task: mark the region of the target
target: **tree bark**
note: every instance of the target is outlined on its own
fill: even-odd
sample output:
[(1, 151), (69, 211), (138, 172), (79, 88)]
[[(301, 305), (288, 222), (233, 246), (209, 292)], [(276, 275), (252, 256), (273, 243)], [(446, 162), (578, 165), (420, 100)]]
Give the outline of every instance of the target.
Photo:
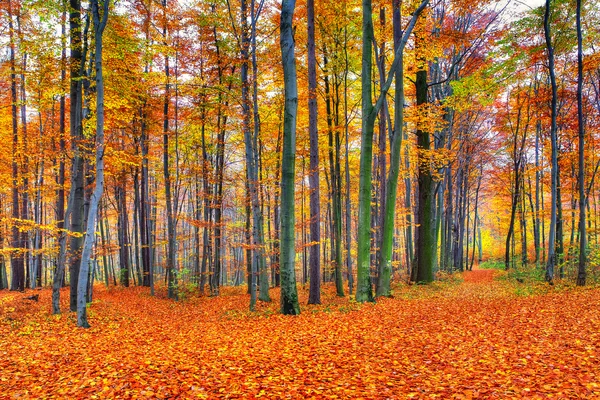
[(578, 272), (576, 282), (577, 286), (584, 286), (586, 282), (587, 247), (586, 243), (587, 239), (586, 228), (586, 200), (584, 175), (585, 169), (585, 131), (583, 113), (583, 60), (582, 39), (581, 16), (582, 0), (577, 0), (576, 7), (577, 45), (578, 72), (577, 85), (577, 103), (578, 125), (578, 165), (579, 169), (578, 174), (579, 198), (579, 249)]
[[(418, 160), (418, 195), (417, 214), (416, 257), (412, 277), (415, 282), (433, 282), (433, 269), (435, 260), (436, 244), (434, 209), (435, 194), (429, 154), (430, 146), (430, 134), (422, 122), (417, 125), (417, 144), (419, 153)], [(417, 36), (415, 47), (416, 54), (418, 55), (415, 88), (416, 86), (416, 102), (417, 108), (427, 107), (428, 99), (427, 71), (425, 60), (421, 58), (420, 52), (424, 45), (423, 38)]]
[(13, 26), (12, 1), (8, 0), (10, 50), (10, 78), (12, 129), (12, 162), (11, 166), (12, 180), (12, 226), (11, 247), (16, 250), (11, 251), (11, 269), (12, 269), (10, 290), (17, 291), (24, 291), (25, 285), (25, 275), (24, 252), (22, 237), (17, 222), (20, 217), (19, 190), (19, 165), (18, 161), (19, 147), (17, 108), (18, 101), (17, 96), (15, 54), (15, 44)]
[(281, 313), (286, 314), (299, 315), (300, 311), (297, 292), (295, 270), (295, 218), (294, 213), (295, 191), (296, 126), (298, 101), (296, 65), (294, 51), (295, 47), (292, 24), (295, 5), (295, 0), (282, 0), (280, 31), (280, 43), (284, 76), (285, 101), (282, 167), (281, 192)]
[(551, 0), (545, 0), (544, 27), (544, 31), (545, 41), (548, 59), (548, 67), (550, 78), (552, 92), (551, 105), (551, 127), (550, 131), (551, 147), (551, 205), (550, 226), (548, 240), (548, 253), (545, 278), (548, 283), (553, 284), (557, 259), (556, 249), (557, 227), (557, 203), (559, 179), (558, 174), (558, 155), (557, 132), (557, 86), (554, 65), (554, 49), (551, 40), (550, 19), (551, 9), (550, 11)]
[(94, 24), (96, 85), (96, 97), (97, 101), (96, 114), (96, 147), (95, 151), (96, 163), (96, 179), (94, 191), (91, 197), (84, 244), (81, 259), (80, 271), (77, 288), (77, 326), (86, 328), (90, 326), (87, 319), (87, 311), (86, 304), (88, 288), (89, 271), (91, 260), (92, 247), (94, 241), (98, 211), (98, 206), (103, 193), (104, 183), (104, 87), (102, 66), (103, 32), (107, 22), (109, 9), (109, 0), (103, 1), (103, 13), (100, 17), (98, 0), (92, 0), (91, 4)]
[(307, 0), (307, 26), (308, 36), (307, 40), (308, 52), (308, 100), (309, 122), (310, 158), (309, 170), (310, 206), (310, 284), (308, 304), (320, 304), (320, 204), (319, 181), (319, 159), (317, 115), (317, 84), (315, 42), (314, 0)]

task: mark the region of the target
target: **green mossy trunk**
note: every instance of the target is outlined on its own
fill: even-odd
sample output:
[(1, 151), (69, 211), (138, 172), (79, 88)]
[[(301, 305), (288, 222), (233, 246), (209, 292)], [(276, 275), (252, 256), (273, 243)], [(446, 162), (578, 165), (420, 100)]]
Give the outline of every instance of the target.
[(281, 189), (281, 240), (280, 251), (281, 297), (280, 302), (282, 314), (300, 315), (296, 283), (295, 266), (295, 216), (294, 212), (295, 196), (295, 167), (296, 145), (296, 126), (298, 101), (296, 63), (295, 64), (293, 29), (292, 24), (295, 5), (295, 0), (283, 0), (281, 9), (280, 38), (284, 76), (285, 100), (282, 166)]

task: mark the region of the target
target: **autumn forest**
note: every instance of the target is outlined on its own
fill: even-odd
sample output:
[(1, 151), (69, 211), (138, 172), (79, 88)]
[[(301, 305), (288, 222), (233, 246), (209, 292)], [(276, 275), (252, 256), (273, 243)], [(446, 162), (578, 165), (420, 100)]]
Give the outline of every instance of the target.
[(498, 1), (494, 0), (281, 0), (0, 0), (0, 272), (0, 398), (420, 398), (600, 398), (600, 237), (600, 50), (600, 4), (589, 0)]

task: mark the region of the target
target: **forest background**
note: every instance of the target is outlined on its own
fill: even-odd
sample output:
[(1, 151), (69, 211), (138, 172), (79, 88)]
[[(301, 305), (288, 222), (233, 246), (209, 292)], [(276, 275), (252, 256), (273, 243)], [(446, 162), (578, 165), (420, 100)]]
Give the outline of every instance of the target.
[(85, 303), (91, 299), (93, 283), (166, 288), (169, 298), (179, 299), (193, 292), (218, 296), (222, 286), (247, 284), (252, 310), (257, 300), (270, 301), (269, 288), (281, 285), (281, 312), (299, 314), (296, 281), (310, 286), (309, 303), (320, 304), (320, 282), (334, 282), (338, 296), (353, 294), (359, 303), (391, 295), (391, 282), (431, 282), (436, 275), (468, 270), (485, 261), (501, 261), (507, 271), (533, 267), (550, 283), (564, 278), (582, 285), (598, 276), (598, 127), (600, 112), (600, 59), (596, 50), (599, 11), (597, 3), (557, 0), (535, 7), (486, 1), (304, 2), (233, 1), (193, 2), (138, 0), (110, 2), (7, 0), (0, 5), (1, 82), (0, 133), (4, 144), (0, 157), (0, 288), (16, 290), (54, 285), (53, 312), (60, 312), (59, 288), (70, 285), (70, 309), (79, 309), (79, 324), (85, 326)]

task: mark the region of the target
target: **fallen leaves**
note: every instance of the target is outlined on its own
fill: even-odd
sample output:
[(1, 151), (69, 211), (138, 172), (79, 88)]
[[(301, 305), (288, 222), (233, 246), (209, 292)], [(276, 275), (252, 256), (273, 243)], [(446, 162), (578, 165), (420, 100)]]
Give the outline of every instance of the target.
[[(14, 293), (0, 292), (0, 398), (92, 398), (96, 399), (193, 398), (452, 398), (456, 399), (499, 398), (600, 397), (600, 289), (558, 291), (550, 287), (544, 294), (524, 297), (515, 295), (509, 282), (489, 281), (487, 277), (467, 278), (466, 282), (397, 288), (394, 299), (380, 299), (377, 304), (360, 304), (336, 297), (332, 287), (324, 287), (323, 306), (303, 306), (303, 313), (296, 317), (278, 315), (276, 301), (270, 304), (259, 303), (256, 314), (247, 312), (248, 299), (241, 288), (226, 288), (220, 298), (189, 298), (179, 303), (149, 296), (145, 288), (96, 289), (90, 311), (91, 330), (76, 329), (73, 314), (49, 315), (50, 290), (40, 291), (40, 303), (24, 303)], [(306, 290), (300, 290), (301, 299), (305, 305)]]

